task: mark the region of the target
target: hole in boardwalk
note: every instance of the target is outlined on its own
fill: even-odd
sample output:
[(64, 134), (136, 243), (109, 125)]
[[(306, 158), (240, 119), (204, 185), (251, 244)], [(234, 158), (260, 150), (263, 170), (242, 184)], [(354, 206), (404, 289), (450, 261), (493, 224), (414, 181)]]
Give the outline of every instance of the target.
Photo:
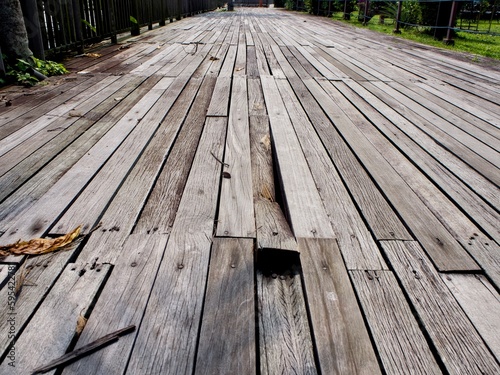
[(264, 276), (269, 277), (277, 278), (295, 277), (301, 273), (301, 269), (299, 253), (295, 251), (284, 250), (280, 249), (265, 248), (263, 249), (259, 249), (257, 255), (257, 268)]

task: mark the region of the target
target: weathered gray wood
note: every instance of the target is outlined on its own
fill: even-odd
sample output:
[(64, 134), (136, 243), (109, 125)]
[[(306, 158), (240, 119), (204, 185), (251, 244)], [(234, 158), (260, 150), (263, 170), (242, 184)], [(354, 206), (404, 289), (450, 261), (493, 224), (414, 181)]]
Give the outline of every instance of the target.
[(311, 319), (311, 325), (321, 373), (326, 374), (377, 374), (381, 373), (363, 318), (338, 247), (334, 239), (298, 239), (306, 298), (308, 302)]
[(388, 269), (374, 240), (365, 225), (340, 177), (309, 120), (298, 99), (294, 94), (288, 82), (283, 79), (276, 82), (291, 119), (294, 128), (309, 166), (319, 192), (340, 246), (347, 269)]
[(372, 176), (377, 182), (389, 200), (395, 207), (405, 222), (422, 244), (440, 270), (475, 270), (479, 268), (473, 260), (457, 243), (451, 235), (430, 211), (423, 205), (418, 197), (369, 141), (334, 101), (343, 99), (329, 81), (322, 81), (321, 87), (328, 91), (323, 91), (317, 82), (310, 79), (305, 81), (306, 86), (310, 89), (329, 117), (335, 124), (338, 129)]
[(14, 361), (15, 367), (9, 366), (10, 361), (4, 361), (0, 366), (0, 374), (26, 374), (54, 359), (64, 354), (67, 350), (75, 334), (79, 317), (85, 317), (89, 312), (90, 308), (110, 269), (110, 265), (97, 265), (93, 268), (89, 265), (68, 264), (54, 288), (50, 291), (49, 296), (38, 309), (21, 336), (15, 343), (15, 357)]
[[(188, 114), (172, 149), (149, 197), (134, 227), (134, 233), (170, 233), (192, 163), (204, 124), (205, 114), (215, 82), (215, 78), (207, 76), (203, 82), (191, 109)], [(126, 205), (127, 194), (124, 194), (123, 199), (116, 207)], [(123, 215), (117, 214), (115, 220)], [(153, 147), (150, 151), (156, 153)], [(160, 137), (157, 142), (162, 142)], [(177, 121), (174, 117), (171, 121)]]
[(0, 243), (5, 244), (15, 242), (20, 238), (27, 239), (43, 234), (55, 219), (74, 198), (75, 196), (102, 165), (128, 134), (141, 125), (141, 119), (162, 95), (170, 84), (169, 78), (161, 81), (147, 94), (123, 117), (119, 120), (117, 124), (98, 141), (87, 154), (83, 157), (36, 202), (24, 212), (23, 217), (13, 224), (6, 234), (0, 237)]
[(130, 360), (128, 371), (132, 373), (165, 374), (191, 373), (194, 369), (196, 344), (207, 275), (212, 233), (215, 217), (220, 178), (222, 167), (213, 155), (221, 160), (225, 141), (227, 119), (210, 117), (206, 120), (205, 128), (196, 154), (188, 181), (180, 204), (166, 251), (167, 255), (161, 265), (135, 345)]
[(276, 200), (273, 165), (273, 161), (268, 116), (250, 116), (250, 142), (254, 204), (257, 232), (257, 244), (260, 249), (277, 249), (296, 250), (297, 245), (292, 232), (281, 208)]
[(231, 83), (232, 79), (230, 77), (226, 77), (220, 76), (217, 80), (213, 93), (211, 102), (206, 114), (208, 116), (228, 116), (229, 103), (230, 99)]
[(257, 287), (259, 319), (260, 373), (268, 375), (281, 373), (286, 374), (318, 374), (314, 360), (312, 339), (307, 319), (306, 305), (304, 299), (301, 280), (299, 275), (291, 276), (282, 276), (275, 278), (264, 276), (260, 271), (257, 275)]
[(263, 90), (269, 115), (273, 143), (281, 182), (287, 214), (291, 223), (292, 229), (296, 237), (334, 238), (334, 234), (315, 185), (310, 171), (295, 134), (289, 117), (273, 77), (269, 76), (261, 77)]
[(224, 158), (224, 170), (222, 182), (217, 229), (217, 236), (243, 237), (255, 237), (255, 219), (253, 205), (252, 172), (251, 168), (248, 107), (246, 76), (235, 76), (233, 80), (231, 101), (225, 153)]
[(256, 374), (256, 360), (255, 321), (253, 239), (214, 238), (210, 260), (210, 269), (208, 277), (195, 370), (195, 374)]
[[(52, 233), (66, 233), (68, 228), (74, 227), (76, 223), (83, 226), (84, 230), (89, 230), (96, 222), (105, 208), (133, 167), (139, 162), (131, 178), (146, 185), (140, 188), (146, 190), (142, 196), (146, 197), (151, 185), (172, 145), (185, 116), (201, 84), (201, 79), (191, 79), (188, 84), (186, 78), (182, 77), (178, 82), (172, 82), (171, 90), (167, 90), (162, 97), (141, 120), (134, 130), (113, 154), (102, 168), (54, 227)], [(127, 187), (130, 193), (137, 189), (137, 185), (132, 182)], [(131, 204), (120, 207), (136, 207), (131, 201)], [(136, 214), (129, 212), (123, 214), (127, 216)], [(137, 161), (137, 157), (142, 154), (141, 160)], [(145, 183), (149, 180), (149, 186)], [(129, 195), (127, 201), (131, 200)], [(168, 117), (171, 111), (172, 116)], [(100, 194), (95, 193), (100, 190)]]
[(137, 325), (137, 330), (133, 333), (121, 338), (119, 342), (106, 347), (64, 368), (63, 374), (87, 374), (92, 373), (123, 374), (125, 370), (147, 303), (150, 291), (154, 283), (156, 276), (168, 239), (168, 235), (153, 234), (155, 235), (133, 234), (126, 241), (114, 266), (109, 279), (106, 283), (77, 343), (75, 349), (79, 348), (97, 339), (107, 333), (132, 324)]
[(349, 273), (354, 285), (373, 338), (384, 369), (387, 374), (438, 374), (442, 373), (432, 353), (418, 324), (413, 315), (393, 273), (388, 271), (361, 271), (356, 270)]
[[(0, 300), (2, 308), (0, 311), (0, 352), (2, 355), (7, 351), (11, 338), (9, 334), (11, 327), (9, 319), (10, 313), (15, 312), (15, 332), (11, 332), (18, 338), (20, 333), (54, 284), (74, 252), (70, 251), (67, 252), (55, 253), (25, 260), (21, 267), (14, 265), (2, 265), (7, 269), (8, 275), (7, 283), (0, 292)], [(22, 287), (14, 304), (9, 304), (9, 298), (18, 287)], [(9, 272), (9, 267), (13, 267), (17, 270), (16, 274)], [(9, 310), (12, 306), (13, 310)]]
[[(353, 153), (347, 146), (324, 113), (318, 103), (300, 79), (292, 76), (289, 81), (300, 100), (317, 132), (335, 164), (354, 198), (360, 207), (374, 234), (377, 239), (412, 239), (411, 236), (363, 168)], [(287, 71), (292, 69), (289, 63), (285, 60), (280, 62)], [(295, 67), (301, 64), (294, 64)]]
[(498, 334), (500, 331), (500, 316), (498, 313), (500, 310), (500, 295), (484, 276), (480, 275), (464, 274), (441, 274), (442, 278), (469, 318), (498, 361), (500, 360), (500, 338)]
[(475, 374), (496, 373), (500, 371), (500, 367), (470, 321), (425, 254), (417, 242), (383, 241), (382, 246), (390, 261), (399, 280), (406, 292), (424, 327), (447, 370), (451, 374)]

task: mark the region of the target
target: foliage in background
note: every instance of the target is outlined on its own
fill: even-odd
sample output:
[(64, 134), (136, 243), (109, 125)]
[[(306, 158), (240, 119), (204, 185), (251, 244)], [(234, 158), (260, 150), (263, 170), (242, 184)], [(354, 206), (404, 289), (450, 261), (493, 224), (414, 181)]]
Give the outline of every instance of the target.
[(292, 0), (285, 0), (285, 8), (288, 10), (294, 10), (295, 6), (295, 2)]
[(10, 63), (6, 56), (4, 54), (4, 61), (6, 64), (6, 78), (4, 79), (0, 78), (0, 84), (3, 84), (11, 82), (27, 86), (32, 86), (40, 81), (33, 69), (34, 69), (45, 76), (49, 76), (62, 75), (68, 73), (65, 67), (61, 64), (56, 62), (40, 60), (35, 57), (31, 56), (31, 63), (22, 59), (18, 59), (14, 64)]

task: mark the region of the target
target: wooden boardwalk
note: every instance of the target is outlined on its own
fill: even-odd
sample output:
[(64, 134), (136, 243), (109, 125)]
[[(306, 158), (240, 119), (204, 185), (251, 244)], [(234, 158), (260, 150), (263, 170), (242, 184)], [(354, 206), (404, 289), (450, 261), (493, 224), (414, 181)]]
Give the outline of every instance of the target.
[(49, 84), (32, 89), (6, 88), (0, 93), (0, 246), (30, 238), (65, 234), (81, 224), (86, 235), (77, 247), (37, 257), (7, 256), (0, 265), (0, 374), (26, 374), (58, 357), (121, 328), (136, 325), (134, 332), (57, 372), (66, 374), (500, 374), (500, 193), (500, 68), (449, 53), (361, 30), (323, 19), (271, 9), (239, 8), (234, 12), (213, 12), (178, 21), (116, 45), (101, 46), (93, 55), (68, 61), (69, 76), (49, 79)]

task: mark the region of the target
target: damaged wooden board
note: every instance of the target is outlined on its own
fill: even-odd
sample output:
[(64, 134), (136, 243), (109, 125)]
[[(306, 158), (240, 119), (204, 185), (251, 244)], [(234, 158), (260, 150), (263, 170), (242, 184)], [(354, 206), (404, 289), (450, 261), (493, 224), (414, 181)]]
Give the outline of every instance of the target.
[(311, 325), (320, 368), (322, 374), (364, 374), (368, 375), (381, 374), (378, 362), (353, 289), (339, 249), (335, 240), (327, 239), (306, 239), (300, 238), (298, 241), (303, 273), (305, 295), (308, 302), (311, 319)]
[(318, 374), (314, 358), (313, 345), (307, 314), (300, 275), (282, 275), (266, 276), (261, 272), (257, 272), (257, 286), (259, 321), (260, 373), (264, 375), (283, 374), (298, 374), (311, 375)]
[(256, 373), (255, 307), (254, 294), (254, 252), (253, 239), (215, 238), (212, 247), (209, 272), (196, 360), (195, 374), (252, 374)]
[(270, 76), (261, 77), (263, 90), (270, 121), (272, 141), (277, 163), (276, 168), (279, 172), (279, 176), (286, 212), (290, 220), (292, 229), (296, 237), (334, 238), (334, 234), (303, 153), (282, 99), (277, 88), (274, 77)]

